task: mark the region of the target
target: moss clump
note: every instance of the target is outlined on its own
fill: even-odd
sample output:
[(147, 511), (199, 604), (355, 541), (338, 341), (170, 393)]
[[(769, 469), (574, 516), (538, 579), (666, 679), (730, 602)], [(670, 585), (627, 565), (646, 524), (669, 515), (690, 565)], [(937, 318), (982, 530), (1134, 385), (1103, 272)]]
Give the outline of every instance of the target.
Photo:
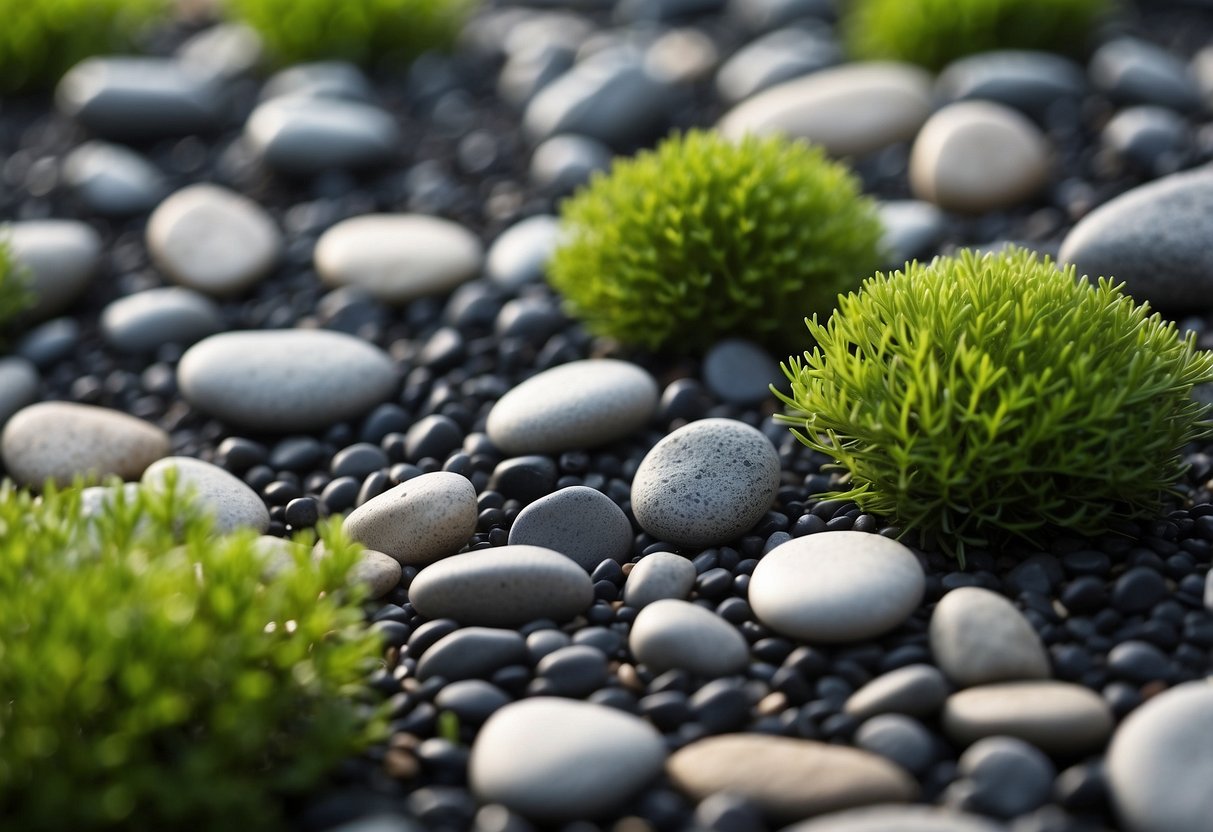
[(52, 87), (66, 70), (81, 60), (92, 55), (129, 49), (146, 26), (163, 15), (169, 8), (168, 0), (0, 0), (0, 93), (28, 92)]
[(1093, 285), (1024, 250), (982, 256), (969, 252), (868, 279), (860, 291), (844, 297), (830, 322), (807, 321), (817, 347), (784, 365), (792, 395), (778, 395), (792, 410), (784, 419), (803, 443), (834, 458), (849, 474), (849, 490), (832, 496), (855, 500), (864, 510), (896, 518), (906, 530), (931, 534), (941, 546), (963, 557), (964, 546), (996, 544), (1014, 535), (1034, 541), (1050, 525), (1095, 534), (1115, 512), (1146, 515), (1157, 511), (1183, 471), (1181, 451), (1185, 443), (1208, 433), (1204, 407), (1192, 399), (1192, 386), (1213, 380), (1213, 355), (1195, 350), (1193, 336), (1181, 341), (1174, 326), (1135, 302), (1105, 277)]
[(859, 183), (846, 166), (829, 160), (820, 149), (781, 138), (746, 138), (735, 144), (712, 132), (694, 131), (665, 140), (657, 149), (616, 161), (608, 175), (597, 174), (589, 185), (563, 204), (561, 215), (564, 236), (549, 265), (549, 281), (564, 296), (568, 308), (593, 332), (652, 349), (699, 350), (726, 335), (741, 335), (785, 349), (801, 336), (804, 310), (828, 314), (839, 292), (853, 288), (878, 265), (881, 228), (871, 201), (861, 195)]
[(346, 575), (358, 553), (331, 528), (325, 531), (330, 556), (314, 563), (306, 547), (270, 581), (262, 580), (266, 565), (250, 533), (215, 536), (208, 521), (177, 496), (141, 491), (130, 500), (119, 496), (91, 517), (82, 507), (79, 489), (49, 490), (40, 498), (0, 484), (0, 724), (0, 814), (7, 828), (27, 830), (192, 829), (274, 829), (282, 824), (282, 798), (301, 792), (372, 735), (379, 723), (373, 707), (356, 700), (378, 647), (347, 587)]
[(898, 59), (937, 69), (960, 57), (981, 52), (1002, 49), (1020, 49), (1081, 54), (1096, 23), (1110, 12), (1110, 0), (848, 0), (842, 22), (843, 36), (851, 53), (860, 59)]
[(455, 37), (478, 0), (227, 0), (228, 13), (253, 27), (260, 33), (269, 52), (282, 63), (321, 59), (343, 59), (366, 65), (381, 61), (404, 63), (426, 50), (447, 48)]
[(28, 279), (24, 269), (14, 261), (8, 242), (4, 237), (3, 229), (0, 227), (0, 338), (5, 333), (18, 315), (33, 303), (33, 297), (28, 286)]

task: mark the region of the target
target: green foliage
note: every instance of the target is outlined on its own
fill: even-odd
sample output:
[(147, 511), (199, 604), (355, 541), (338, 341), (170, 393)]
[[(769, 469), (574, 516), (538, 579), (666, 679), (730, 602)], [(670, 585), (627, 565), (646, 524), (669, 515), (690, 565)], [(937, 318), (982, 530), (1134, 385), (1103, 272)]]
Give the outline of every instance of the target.
[(367, 65), (380, 60), (404, 63), (426, 50), (447, 48), (453, 40), (478, 0), (227, 0), (227, 7), (233, 16), (247, 23), (260, 33), (270, 53), (283, 62), (323, 59), (344, 59)]
[(4, 333), (10, 323), (24, 310), (32, 304), (33, 296), (28, 287), (28, 280), (24, 269), (13, 260), (9, 246), (0, 227), (0, 336)]
[(691, 130), (631, 159), (617, 159), (608, 175), (599, 175), (562, 206), (563, 239), (549, 264), (549, 281), (564, 297), (571, 313), (583, 319), (591, 331), (652, 349), (698, 350), (726, 335), (742, 335), (783, 349), (801, 338), (804, 310), (828, 314), (839, 292), (849, 290), (878, 265), (881, 228), (872, 206), (847, 166), (828, 160), (819, 148), (777, 137), (748, 137), (735, 144), (711, 132)]
[(848, 0), (842, 20), (843, 35), (851, 53), (858, 58), (904, 60), (937, 70), (955, 59), (979, 52), (1002, 49), (1022, 49), (1081, 54), (1096, 23), (1110, 12), (1110, 0)]
[(1113, 513), (1123, 511), (1145, 515), (1157, 511), (1183, 470), (1181, 447), (1208, 432), (1204, 408), (1191, 397), (1193, 385), (1213, 381), (1213, 354), (1196, 352), (1193, 336), (1181, 341), (1174, 326), (1131, 299), (1105, 277), (1094, 285), (1024, 250), (979, 256), (970, 252), (868, 279), (859, 292), (845, 296), (828, 324), (806, 321), (817, 346), (783, 366), (793, 392), (779, 396), (792, 410), (783, 417), (803, 443), (836, 459), (849, 473), (849, 490), (832, 496), (855, 500), (864, 510), (896, 518), (907, 531), (932, 533), (940, 545), (962, 557), (966, 545), (995, 545), (1013, 535), (1035, 541), (1049, 525), (1097, 533)]
[(26, 92), (52, 87), (66, 70), (79, 61), (93, 55), (129, 49), (142, 29), (169, 9), (168, 0), (0, 0), (0, 93)]
[(141, 490), (129, 499), (117, 496), (97, 514), (83, 509), (79, 489), (47, 490), (41, 498), (0, 484), (0, 792), (0, 814), (7, 828), (27, 830), (122, 830), (279, 828), (283, 798), (301, 792), (378, 731), (382, 720), (362, 684), (377, 651), (377, 641), (363, 625), (356, 591), (347, 590), (346, 575), (358, 554), (334, 525), (323, 530), (330, 556), (313, 562), (307, 546), (298, 546), (292, 565), (263, 581), (265, 563), (251, 532), (216, 536), (209, 521), (178, 495)]

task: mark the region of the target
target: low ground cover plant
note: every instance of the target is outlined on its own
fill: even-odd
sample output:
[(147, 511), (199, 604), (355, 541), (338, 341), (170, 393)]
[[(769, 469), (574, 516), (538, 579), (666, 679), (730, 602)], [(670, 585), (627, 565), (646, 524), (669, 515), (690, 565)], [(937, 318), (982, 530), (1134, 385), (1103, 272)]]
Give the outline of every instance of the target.
[(1213, 380), (1213, 354), (1197, 351), (1193, 335), (1181, 340), (1174, 325), (1135, 302), (1107, 277), (1091, 282), (1022, 248), (982, 256), (970, 251), (869, 278), (860, 290), (846, 295), (828, 322), (815, 318), (806, 323), (817, 346), (783, 365), (792, 392), (773, 391), (790, 409), (781, 417), (804, 444), (832, 457), (849, 475), (848, 488), (833, 496), (854, 500), (866, 511), (895, 518), (906, 531), (931, 536), (961, 558), (966, 546), (986, 546), (1017, 537), (1038, 542), (1045, 528), (1063, 527), (1084, 533), (1100, 533), (1114, 514), (1156, 514), (1183, 471), (1181, 451), (1185, 443), (1210, 434), (1204, 407), (1192, 398), (1192, 386)]

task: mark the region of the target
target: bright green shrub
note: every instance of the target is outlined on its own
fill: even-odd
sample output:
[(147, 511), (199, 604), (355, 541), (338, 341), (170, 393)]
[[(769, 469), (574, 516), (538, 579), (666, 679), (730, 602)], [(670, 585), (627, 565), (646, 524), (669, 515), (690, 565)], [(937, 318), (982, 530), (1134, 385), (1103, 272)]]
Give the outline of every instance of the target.
[(854, 500), (866, 511), (895, 518), (906, 530), (933, 535), (941, 546), (963, 557), (965, 545), (988, 545), (1016, 535), (1033, 541), (1050, 525), (1093, 534), (1116, 512), (1144, 515), (1157, 511), (1183, 471), (1181, 451), (1184, 444), (1208, 433), (1204, 407), (1191, 398), (1193, 385), (1213, 381), (1213, 355), (1195, 351), (1193, 336), (1181, 341), (1174, 326), (1136, 303), (1105, 277), (1093, 285), (1022, 249), (980, 256), (970, 252), (868, 279), (859, 292), (843, 297), (830, 322), (806, 321), (817, 346), (783, 366), (792, 394), (779, 396), (792, 410), (784, 419), (804, 444), (834, 458), (850, 474), (849, 490), (833, 495)]
[(0, 334), (4, 333), (9, 323), (15, 319), (18, 314), (30, 306), (33, 299), (28, 287), (25, 272), (13, 259), (8, 244), (3, 235), (3, 229), (0, 227)]
[(169, 0), (0, 0), (0, 93), (12, 93), (51, 88), (68, 68), (88, 56), (130, 49), (142, 29), (169, 9)]
[(478, 0), (226, 0), (230, 14), (258, 30), (270, 53), (284, 63), (327, 58), (349, 60), (366, 65), (382, 59), (402, 63), (429, 49), (441, 49), (450, 45)]
[(980, 52), (1002, 49), (1021, 49), (1081, 54), (1096, 23), (1110, 12), (1110, 0), (847, 0), (842, 19), (843, 36), (851, 53), (860, 59), (897, 59), (919, 64), (931, 69), (938, 69), (955, 59)]
[(363, 627), (356, 596), (346, 589), (346, 574), (358, 554), (335, 526), (325, 531), (331, 556), (313, 563), (307, 547), (300, 547), (294, 562), (268, 582), (251, 533), (220, 536), (178, 496), (141, 491), (133, 500), (118, 500), (91, 520), (82, 513), (79, 490), (47, 491), (40, 499), (0, 484), (0, 806), (5, 828), (27, 830), (276, 829), (282, 821), (282, 799), (304, 790), (377, 731), (380, 719), (361, 685), (377, 653), (375, 638)]
[(881, 228), (870, 200), (862, 196), (859, 183), (846, 166), (827, 159), (821, 149), (781, 138), (746, 138), (735, 144), (712, 132), (694, 131), (666, 139), (656, 149), (616, 161), (608, 175), (600, 174), (561, 207), (563, 238), (548, 267), (549, 281), (564, 296), (568, 309), (594, 332), (652, 349), (697, 350), (731, 333), (784, 349), (801, 338), (804, 311), (828, 314), (839, 292), (849, 290), (878, 265)]

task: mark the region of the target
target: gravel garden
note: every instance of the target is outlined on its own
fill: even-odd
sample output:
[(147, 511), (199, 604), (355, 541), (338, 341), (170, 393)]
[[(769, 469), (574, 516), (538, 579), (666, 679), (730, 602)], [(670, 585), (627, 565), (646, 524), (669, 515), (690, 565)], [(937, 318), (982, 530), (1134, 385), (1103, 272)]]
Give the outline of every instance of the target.
[(276, 830), (362, 832), (1213, 832), (1213, 3), (1185, 0), (0, 0), (0, 830)]

